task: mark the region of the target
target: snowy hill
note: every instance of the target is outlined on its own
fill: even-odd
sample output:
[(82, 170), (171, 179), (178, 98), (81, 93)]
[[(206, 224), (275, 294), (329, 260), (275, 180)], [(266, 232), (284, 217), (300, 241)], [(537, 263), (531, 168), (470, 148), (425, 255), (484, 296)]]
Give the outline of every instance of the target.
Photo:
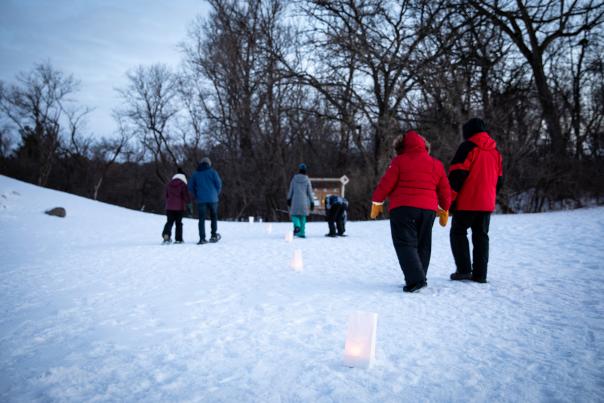
[[(402, 294), (402, 277), (391, 242), (388, 221), (348, 223), (349, 238), (325, 239), (326, 223), (310, 223), (307, 239), (286, 243), (283, 236), (290, 224), (272, 223), (272, 234), (266, 233), (264, 224), (219, 222), (220, 243), (196, 246), (196, 220), (184, 220), (185, 245), (159, 245), (165, 217), (137, 212), (0, 177), (0, 401), (76, 401), (331, 402), (470, 401), (604, 401), (604, 208), (532, 215), (494, 216), (491, 223), (491, 252), (488, 284), (450, 282), (447, 277), (454, 268), (448, 241), (448, 230), (435, 225), (432, 261), (428, 276), (429, 287), (416, 294)], [(345, 367), (342, 361), (347, 316), (356, 309), (378, 313), (376, 365), (368, 370)], [(303, 251), (304, 271), (295, 273), (288, 265), (296, 247)], [(42, 212), (57, 205), (67, 208), (67, 218), (49, 217)]]

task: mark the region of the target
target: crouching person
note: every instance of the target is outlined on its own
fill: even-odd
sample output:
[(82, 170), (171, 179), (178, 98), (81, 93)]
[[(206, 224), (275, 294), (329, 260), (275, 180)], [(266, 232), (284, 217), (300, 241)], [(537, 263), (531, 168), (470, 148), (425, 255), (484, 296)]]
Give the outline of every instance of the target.
[(414, 292), (426, 286), (426, 277), (431, 254), (432, 228), (439, 204), (444, 210), (449, 210), (451, 198), (449, 184), (443, 165), (440, 161), (430, 156), (424, 138), (414, 131), (409, 131), (395, 142), (395, 148), (398, 154), (393, 160), (373, 193), (371, 218), (376, 218), (381, 212), (386, 198), (390, 199), (390, 223), (392, 239), (399, 263), (404, 275), (406, 284), (403, 289), (406, 292)]
[(329, 233), (325, 235), (328, 237), (345, 236), (345, 225), (347, 220), (348, 202), (346, 198), (336, 195), (327, 195), (325, 199), (326, 218), (328, 223)]
[(175, 223), (175, 243), (179, 244), (183, 242), (183, 229), (182, 220), (184, 212), (191, 201), (187, 186), (187, 179), (182, 169), (178, 168), (177, 173), (173, 176), (171, 181), (167, 184), (165, 192), (166, 212), (167, 220), (162, 233), (163, 243), (171, 243), (171, 237), (172, 227)]

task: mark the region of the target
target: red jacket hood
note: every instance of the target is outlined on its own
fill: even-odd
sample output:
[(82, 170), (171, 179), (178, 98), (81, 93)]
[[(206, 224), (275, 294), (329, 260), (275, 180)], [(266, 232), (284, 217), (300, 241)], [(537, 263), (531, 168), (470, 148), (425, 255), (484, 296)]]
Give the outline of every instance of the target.
[(491, 138), (487, 132), (481, 132), (476, 134), (475, 134), (468, 138), (468, 142), (469, 141), (477, 145), (481, 149), (485, 150), (496, 149), (496, 142)]
[(403, 142), (403, 153), (412, 152), (420, 152), (422, 151), (427, 153), (426, 145), (425, 141), (417, 132), (413, 131), (408, 131), (405, 135)]

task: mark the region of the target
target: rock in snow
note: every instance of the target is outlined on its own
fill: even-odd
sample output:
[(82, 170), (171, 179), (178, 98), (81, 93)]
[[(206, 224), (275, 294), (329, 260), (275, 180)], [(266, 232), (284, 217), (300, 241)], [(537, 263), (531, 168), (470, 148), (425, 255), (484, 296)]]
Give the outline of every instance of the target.
[(45, 214), (52, 215), (50, 216), (55, 216), (63, 218), (66, 216), (66, 212), (65, 208), (61, 207), (54, 207), (56, 208), (49, 209), (45, 211)]

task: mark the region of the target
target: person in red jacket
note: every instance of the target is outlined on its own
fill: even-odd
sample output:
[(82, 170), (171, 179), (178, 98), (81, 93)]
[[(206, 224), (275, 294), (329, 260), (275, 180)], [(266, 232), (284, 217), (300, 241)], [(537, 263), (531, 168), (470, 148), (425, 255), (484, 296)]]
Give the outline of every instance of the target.
[[(465, 140), (459, 147), (451, 163), (449, 170), (449, 179), (452, 189), (453, 203), (451, 208), (453, 217), (450, 233), (450, 242), (456, 266), (456, 272), (451, 274), (451, 280), (470, 280), (481, 283), (486, 283), (489, 248), (489, 239), (488, 234), (491, 214), (495, 208), (497, 192), (503, 184), (502, 167), (502, 157), (496, 147), (496, 142), (487, 134), (485, 122), (478, 118), (472, 118), (463, 125), (463, 135)], [(467, 232), (468, 228), (472, 229), (473, 263), (471, 260)]]
[(182, 228), (182, 220), (184, 212), (191, 201), (187, 185), (187, 180), (185, 175), (181, 168), (178, 168), (177, 173), (173, 177), (171, 181), (167, 184), (165, 192), (166, 210), (167, 221), (162, 232), (164, 243), (171, 243), (171, 237), (172, 227), (174, 223), (176, 224), (175, 237), (175, 243), (183, 243)]
[(384, 200), (389, 197), (389, 204), (391, 235), (400, 266), (404, 274), (406, 284), (403, 290), (407, 292), (414, 292), (426, 286), (426, 278), (431, 252), (432, 228), (438, 206), (447, 211), (450, 206), (450, 186), (442, 163), (429, 155), (425, 139), (414, 131), (408, 131), (396, 147), (398, 154), (393, 160), (374, 191), (372, 198), (373, 203), (371, 217), (375, 219), (381, 211)]

